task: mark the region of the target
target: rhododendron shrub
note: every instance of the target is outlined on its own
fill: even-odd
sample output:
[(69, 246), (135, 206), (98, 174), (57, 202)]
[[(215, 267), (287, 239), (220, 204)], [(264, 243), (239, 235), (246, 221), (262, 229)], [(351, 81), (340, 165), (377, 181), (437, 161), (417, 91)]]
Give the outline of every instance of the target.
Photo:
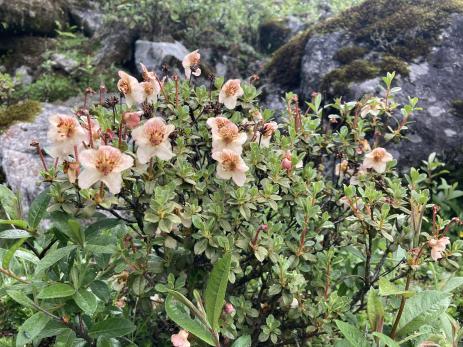
[[(212, 76), (199, 77), (200, 52), (194, 51), (183, 60), (187, 80), (174, 75), (159, 76), (143, 67), (143, 81), (120, 71), (119, 96), (101, 95), (99, 104), (76, 108), (74, 113), (50, 118), (50, 148), (33, 143), (45, 164), (41, 177), (45, 188), (26, 213), (18, 208), (18, 197), (1, 185), (2, 216), (1, 293), (25, 308), (29, 317), (16, 333), (16, 345), (55, 341), (57, 345), (222, 346), (410, 346), (427, 343), (456, 347), (462, 333), (457, 318), (461, 308), (452, 304), (453, 293), (460, 291), (463, 280), (457, 274), (463, 244), (454, 234), (461, 220), (443, 218), (431, 195), (430, 174), (413, 168), (404, 175), (397, 169), (391, 142), (402, 139), (417, 108), (417, 98), (402, 106), (394, 102), (393, 73), (383, 79), (385, 96), (349, 102), (339, 99), (330, 103), (315, 92), (310, 101), (302, 102), (292, 93), (285, 94), (285, 110), (276, 113), (258, 105), (259, 89), (251, 81), (229, 80)], [(54, 165), (46, 165), (44, 152), (54, 157)]]

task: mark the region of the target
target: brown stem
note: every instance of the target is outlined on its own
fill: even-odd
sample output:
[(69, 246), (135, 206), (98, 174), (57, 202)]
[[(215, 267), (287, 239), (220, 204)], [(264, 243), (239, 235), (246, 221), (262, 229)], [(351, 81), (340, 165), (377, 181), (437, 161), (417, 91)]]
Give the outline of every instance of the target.
[(91, 119), (89, 114), (87, 114), (88, 129), (89, 133), (89, 144), (92, 149), (93, 147), (93, 136), (92, 132)]
[(2, 273), (9, 277), (14, 279), (25, 284), (30, 284), (31, 282), (24, 280), (9, 270), (4, 268), (0, 267), (0, 273)]
[[(395, 338), (397, 330), (398, 325), (400, 321), (404, 308), (407, 299), (405, 295), (403, 295), (401, 301), (399, 309), (391, 331), (390, 336), (393, 340)], [(406, 291), (409, 289), (411, 280), (411, 274), (409, 274), (406, 281), (405, 290)]]

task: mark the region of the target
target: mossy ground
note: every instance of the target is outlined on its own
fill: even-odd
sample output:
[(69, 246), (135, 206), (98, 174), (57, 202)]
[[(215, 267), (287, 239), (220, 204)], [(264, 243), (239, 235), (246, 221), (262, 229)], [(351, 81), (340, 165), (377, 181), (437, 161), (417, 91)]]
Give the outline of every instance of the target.
[(15, 104), (0, 108), (0, 133), (2, 132), (15, 122), (21, 122), (33, 121), (37, 115), (41, 112), (42, 108), (40, 102), (33, 100), (26, 100)]
[[(380, 72), (387, 71), (395, 71), (402, 75), (408, 75), (407, 63), (416, 58), (426, 56), (430, 50), (438, 41), (441, 30), (447, 26), (449, 22), (450, 15), (454, 13), (463, 13), (463, 0), (368, 0), (363, 3), (344, 12), (336, 17), (322, 22), (310, 28), (292, 40), (275, 52), (272, 59), (265, 69), (271, 81), (287, 88), (298, 88), (300, 84), (300, 70), (306, 42), (312, 35), (340, 31), (348, 32), (355, 46), (342, 48), (333, 58), (342, 64), (337, 74), (343, 76), (346, 69), (350, 70), (348, 65), (368, 53), (370, 63), (378, 66)], [(355, 47), (359, 44), (365, 49), (364, 53)], [(335, 82), (332, 75), (326, 77)], [(353, 54), (351, 59), (348, 54)]]

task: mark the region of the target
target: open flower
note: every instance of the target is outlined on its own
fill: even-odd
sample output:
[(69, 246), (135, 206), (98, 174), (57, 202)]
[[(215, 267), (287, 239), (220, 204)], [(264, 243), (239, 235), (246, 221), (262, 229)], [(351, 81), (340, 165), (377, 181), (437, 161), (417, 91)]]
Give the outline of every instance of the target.
[(439, 239), (434, 239), (434, 238), (428, 241), (428, 245), (431, 247), (431, 256), (433, 260), (437, 261), (438, 259), (442, 258), (442, 253), (445, 251), (446, 245), (450, 244), (450, 241), (448, 237), (444, 236)]
[(231, 79), (226, 82), (222, 87), (219, 96), (219, 102), (224, 104), (226, 108), (230, 109), (234, 109), (236, 107), (237, 99), (245, 93), (241, 87), (239, 79)]
[(246, 178), (246, 173), (249, 169), (240, 155), (233, 151), (228, 149), (223, 149), (222, 151), (212, 152), (212, 158), (218, 162), (217, 169), (217, 176), (221, 179), (227, 180), (231, 178), (239, 186), (243, 186), (245, 182)]
[(138, 147), (137, 152), (137, 158), (140, 164), (146, 164), (152, 157), (157, 157), (162, 160), (169, 160), (174, 156), (169, 138), (170, 134), (174, 131), (175, 126), (170, 124), (166, 124), (164, 120), (158, 116), (150, 119), (143, 125), (133, 130), (132, 135)]
[(157, 79), (156, 73), (153, 71), (149, 71), (146, 66), (142, 63), (140, 63), (141, 68), (142, 72), (142, 76), (144, 80), (144, 81), (149, 82), (156, 81)]
[(190, 347), (190, 343), (188, 340), (189, 333), (186, 331), (182, 329), (183, 330), (180, 330), (178, 334), (173, 334), (171, 337), (171, 341), (174, 347)]
[(135, 77), (131, 76), (123, 71), (119, 71), (118, 74), (120, 78), (117, 85), (119, 91), (124, 94), (126, 100), (126, 104), (130, 107), (135, 104), (143, 102), (145, 94), (144, 89)]
[(128, 155), (122, 153), (119, 149), (107, 145), (99, 147), (97, 150), (91, 149), (81, 151), (79, 161), (85, 169), (79, 174), (78, 181), (80, 188), (87, 189), (95, 183), (101, 181), (108, 187), (111, 193), (116, 194), (120, 192), (122, 185), (122, 171), (126, 170), (133, 166), (133, 159)]
[(386, 169), (386, 163), (393, 160), (392, 155), (383, 148), (379, 147), (369, 153), (365, 155), (365, 158), (362, 165), (366, 169), (370, 168), (374, 169), (377, 173), (384, 173)]
[(374, 99), (369, 100), (367, 104), (366, 105), (362, 107), (360, 114), (361, 117), (364, 118), (369, 114), (373, 115), (374, 116), (378, 116), (382, 109), (384, 109), (385, 105), (385, 104), (382, 100), (378, 98), (374, 98)]
[(260, 144), (261, 147), (268, 148), (270, 145), (270, 141), (273, 134), (278, 128), (278, 124), (275, 122), (268, 122), (270, 123), (265, 123), (262, 128), (261, 131), (258, 131), (257, 136), (255, 141)]
[(56, 158), (63, 159), (67, 156), (74, 153), (74, 146), (80, 147), (86, 139), (86, 133), (83, 127), (79, 123), (77, 119), (73, 116), (55, 114), (49, 118), (50, 126), (47, 136), (52, 143), (52, 145), (49, 151), (51, 155)]
[(207, 120), (207, 124), (211, 127), (212, 131), (212, 152), (221, 151), (224, 149), (228, 149), (240, 154), (242, 153), (242, 145), (246, 142), (247, 138), (247, 134), (243, 132), (240, 133), (238, 127), (232, 122), (226, 118), (222, 117), (212, 117)]
[(195, 76), (200, 76), (201, 72), (200, 67), (199, 69), (200, 61), (200, 55), (199, 50), (195, 50), (185, 56), (182, 62), (182, 65), (185, 70), (185, 75), (187, 79), (190, 79), (192, 73)]

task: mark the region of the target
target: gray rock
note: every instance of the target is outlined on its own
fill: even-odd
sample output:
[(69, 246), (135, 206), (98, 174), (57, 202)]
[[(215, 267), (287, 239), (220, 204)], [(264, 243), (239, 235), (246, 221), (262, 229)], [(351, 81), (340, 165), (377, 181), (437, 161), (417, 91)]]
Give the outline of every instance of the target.
[(184, 56), (190, 52), (179, 42), (169, 43), (171, 42), (155, 42), (143, 40), (137, 40), (135, 44), (135, 63), (140, 72), (140, 63), (142, 63), (150, 70), (160, 71), (163, 64), (167, 62), (169, 66), (173, 67), (177, 66), (179, 69)]
[(86, 1), (83, 3), (78, 3), (70, 7), (69, 12), (71, 18), (83, 31), (86, 36), (92, 37), (97, 31), (101, 29), (103, 22), (104, 16), (99, 7), (98, 3), (90, 1)]
[[(39, 157), (34, 148), (29, 145), (33, 140), (37, 141), (44, 147), (50, 146), (47, 138), (48, 122), (48, 118), (55, 113), (64, 113), (70, 114), (71, 110), (69, 108), (50, 104), (43, 104), (43, 110), (32, 123), (18, 123), (12, 126), (4, 133), (0, 137), (0, 166), (4, 173), (6, 183), (10, 186), (12, 190), (19, 193), (22, 198), (22, 208), (26, 212), (32, 201), (43, 188), (44, 186), (38, 184), (42, 167)], [(53, 165), (51, 158), (47, 158), (47, 165)]]
[(58, 70), (62, 70), (67, 73), (71, 73), (76, 70), (79, 65), (79, 63), (75, 60), (66, 56), (66, 55), (59, 53), (53, 53), (51, 57), (51, 62), (53, 67)]
[(23, 65), (16, 69), (14, 74), (15, 78), (15, 84), (29, 85), (33, 82), (33, 78), (30, 74), (30, 68), (26, 66)]
[(12, 34), (21, 33), (48, 35), (55, 35), (56, 22), (60, 23), (64, 25), (67, 20), (67, 11), (63, 0), (0, 0), (0, 23), (4, 23), (2, 30)]

